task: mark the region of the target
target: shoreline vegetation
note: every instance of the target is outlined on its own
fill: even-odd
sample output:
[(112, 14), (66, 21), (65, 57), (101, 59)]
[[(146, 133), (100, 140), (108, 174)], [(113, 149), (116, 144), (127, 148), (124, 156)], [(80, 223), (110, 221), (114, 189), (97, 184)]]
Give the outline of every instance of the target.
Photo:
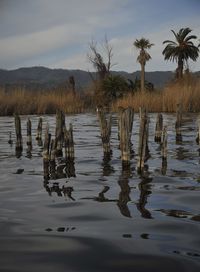
[[(7, 93), (2, 89), (0, 89), (0, 116), (12, 116), (15, 112), (22, 115), (39, 114), (55, 114), (58, 108), (67, 114), (90, 112), (95, 111), (98, 101), (95, 100), (95, 90), (93, 90), (94, 86), (90, 86), (88, 89), (81, 93), (74, 93), (69, 90), (62, 90), (56, 89), (52, 91), (34, 92), (17, 88)], [(135, 112), (138, 112), (139, 107), (145, 107), (150, 112), (175, 112), (178, 103), (181, 103), (183, 111), (188, 112), (200, 112), (200, 78), (196, 78), (190, 74), (180, 80), (170, 83), (161, 90), (128, 92), (122, 97), (112, 100), (109, 105), (111, 111), (117, 112), (119, 107), (127, 107), (129, 106), (133, 108)]]
[(33, 91), (17, 88), (14, 90), (6, 91), (0, 88), (0, 115), (27, 114), (55, 114), (58, 109), (67, 114), (72, 113), (81, 113), (91, 111), (95, 111), (96, 107), (105, 107), (112, 111), (118, 112), (119, 107), (132, 107), (136, 113), (140, 107), (144, 107), (148, 112), (175, 112), (177, 108), (177, 104), (181, 104), (183, 112), (200, 112), (200, 78), (195, 76), (190, 72), (188, 60), (197, 61), (199, 54), (199, 50), (200, 44), (196, 45), (192, 41), (197, 39), (197, 35), (191, 35), (192, 30), (188, 27), (180, 29), (177, 33), (172, 30), (174, 40), (166, 40), (162, 43), (166, 45), (162, 53), (165, 60), (173, 61), (177, 63), (177, 67), (175, 71), (175, 79), (169, 83), (161, 90), (154, 89), (153, 83), (145, 80), (145, 67), (147, 62), (151, 60), (151, 56), (148, 52), (154, 44), (147, 39), (143, 37), (134, 41), (133, 45), (138, 51), (137, 62), (141, 65), (140, 79), (126, 79), (121, 76), (112, 74), (111, 72), (113, 53), (113, 48), (106, 36), (100, 50), (98, 43), (92, 40), (89, 45), (88, 59), (93, 66), (97, 74), (97, 79), (92, 78), (93, 82), (90, 86), (81, 92), (77, 92), (75, 79), (72, 74), (68, 80), (68, 85), (49, 91)]

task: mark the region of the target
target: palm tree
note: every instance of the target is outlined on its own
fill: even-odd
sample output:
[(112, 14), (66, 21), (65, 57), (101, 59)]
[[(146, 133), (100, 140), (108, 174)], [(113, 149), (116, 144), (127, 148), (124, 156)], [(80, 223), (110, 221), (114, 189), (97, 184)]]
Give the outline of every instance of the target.
[(187, 27), (188, 28), (181, 28), (177, 33), (173, 30), (171, 30), (175, 37), (175, 41), (167, 40), (164, 41), (163, 44), (167, 44), (162, 53), (164, 56), (164, 60), (169, 60), (176, 61), (178, 65), (176, 70), (176, 74), (177, 78), (182, 78), (183, 74), (183, 72), (184, 64), (188, 65), (187, 64), (188, 59), (193, 59), (191, 60), (196, 61), (198, 57), (199, 53), (199, 45), (195, 46), (191, 40), (196, 39), (197, 39), (197, 36), (193, 35), (188, 36), (188, 34), (192, 31), (191, 29)]
[(137, 56), (137, 61), (140, 63), (141, 67), (141, 91), (144, 91), (145, 87), (145, 68), (146, 62), (150, 60), (151, 58), (151, 57), (147, 51), (146, 50), (146, 49), (150, 49), (154, 44), (150, 43), (151, 42), (147, 39), (143, 38), (139, 39), (136, 39), (134, 43), (132, 44), (138, 49), (140, 49), (140, 52), (138, 58)]

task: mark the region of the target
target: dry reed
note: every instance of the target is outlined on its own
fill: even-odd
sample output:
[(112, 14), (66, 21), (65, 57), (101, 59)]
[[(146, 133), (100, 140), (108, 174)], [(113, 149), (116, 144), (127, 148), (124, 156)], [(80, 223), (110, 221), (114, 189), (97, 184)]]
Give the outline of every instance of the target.
[(130, 94), (127, 96), (113, 103), (112, 108), (115, 111), (117, 111), (118, 107), (129, 107), (129, 106), (133, 107), (135, 111), (139, 111), (139, 107), (145, 107), (150, 112), (176, 112), (177, 104), (180, 103), (182, 104), (183, 111), (188, 112), (200, 112), (200, 78), (195, 78), (191, 77), (184, 78), (181, 82), (172, 83), (165, 87), (163, 91), (147, 92), (149, 91), (143, 92), (138, 92), (134, 94)]
[(20, 89), (16, 89), (11, 92), (7, 93), (0, 89), (0, 115), (11, 115), (15, 113), (22, 114), (51, 114), (55, 113), (58, 108), (66, 113), (79, 113), (85, 111), (84, 99), (82, 98), (80, 94), (73, 95), (71, 92), (65, 93), (57, 91), (41, 92), (35, 92), (25, 91)]

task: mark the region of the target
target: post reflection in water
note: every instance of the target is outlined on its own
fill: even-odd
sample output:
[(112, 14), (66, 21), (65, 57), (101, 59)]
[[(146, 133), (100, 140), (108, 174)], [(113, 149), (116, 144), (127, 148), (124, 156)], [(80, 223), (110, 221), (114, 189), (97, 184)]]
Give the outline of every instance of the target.
[(141, 214), (142, 217), (147, 219), (151, 219), (153, 218), (149, 210), (145, 207), (147, 203), (148, 196), (152, 193), (150, 189), (151, 188), (149, 182), (150, 184), (152, 180), (153, 179), (149, 177), (149, 174), (146, 170), (141, 177), (141, 181), (138, 186), (140, 191), (140, 196), (137, 205), (136, 205), (138, 210)]
[(119, 194), (119, 198), (117, 202), (117, 206), (118, 206), (120, 211), (123, 216), (127, 217), (131, 217), (131, 214), (127, 204), (131, 199), (129, 195), (131, 191), (131, 189), (129, 185), (129, 179), (131, 175), (130, 165), (129, 167), (123, 168), (122, 167), (122, 172), (119, 178), (118, 183), (121, 189), (120, 193)]
[(16, 158), (21, 158), (22, 154), (22, 150), (17, 150), (16, 148), (15, 153)]
[(50, 184), (50, 180), (61, 180), (66, 178), (75, 177), (76, 177), (74, 160), (69, 160), (61, 158), (59, 158), (55, 161), (56, 160), (43, 160), (43, 168), (44, 186), (50, 197), (54, 191), (59, 197), (63, 196), (67, 197), (72, 200), (74, 201), (76, 200), (72, 197), (73, 187), (67, 186), (66, 188), (63, 184), (62, 188), (59, 183), (60, 182), (53, 182), (53, 184)]
[(74, 190), (72, 186), (69, 186), (65, 187), (64, 184), (61, 188), (58, 182), (53, 182), (55, 183), (51, 184), (47, 181), (44, 181), (44, 187), (49, 195), (50, 196), (52, 196), (52, 193), (56, 192), (54, 193), (58, 194), (56, 195), (60, 197), (64, 196), (67, 197), (72, 200), (75, 201), (75, 199), (72, 195), (72, 193)]
[(26, 157), (30, 159), (32, 158), (32, 145), (28, 145), (27, 148), (26, 153)]
[(167, 160), (162, 160), (161, 172), (163, 176), (165, 176), (167, 172)]
[(114, 168), (111, 166), (110, 161), (111, 163), (112, 153), (108, 153), (110, 154), (104, 154), (102, 163), (103, 171), (103, 176), (109, 176), (113, 173), (115, 172)]
[(56, 164), (57, 163), (53, 160), (51, 161), (45, 162), (44, 160), (43, 164), (44, 176), (44, 180), (47, 181), (50, 179), (54, 180), (59, 179), (74, 177), (76, 177), (75, 170), (75, 166), (74, 161), (69, 161), (65, 160), (60, 162)]
[(42, 139), (37, 139), (37, 144), (39, 147), (43, 147), (43, 143)]
[(109, 186), (104, 186), (103, 190), (99, 193), (98, 197), (95, 198), (96, 201), (103, 202), (112, 202), (116, 200), (111, 200), (105, 197), (104, 193), (105, 194), (110, 188)]

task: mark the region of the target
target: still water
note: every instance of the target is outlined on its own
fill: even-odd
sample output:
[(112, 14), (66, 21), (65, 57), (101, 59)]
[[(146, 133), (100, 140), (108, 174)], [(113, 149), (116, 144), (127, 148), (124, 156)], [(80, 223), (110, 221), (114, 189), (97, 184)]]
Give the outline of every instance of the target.
[[(199, 146), (195, 143), (197, 115), (185, 115), (182, 130), (183, 142), (176, 144), (174, 131), (175, 114), (164, 114), (164, 122), (168, 127), (168, 159), (167, 168), (162, 167), (160, 145), (154, 142), (154, 134), (156, 114), (150, 114), (149, 148), (151, 156), (147, 162), (148, 170), (143, 177), (139, 176), (136, 170), (139, 122), (137, 113), (134, 119), (132, 139), (134, 153), (131, 162), (131, 167), (127, 170), (122, 170), (117, 132), (117, 120), (113, 115), (112, 137), (111, 141), (113, 153), (110, 160), (103, 157), (99, 127), (96, 115), (89, 114), (66, 116), (67, 126), (71, 121), (74, 127), (75, 157), (74, 173), (70, 178), (63, 175), (46, 183), (43, 178), (43, 171), (42, 150), (35, 140), (37, 123), (39, 116), (30, 116), (33, 132), (33, 148), (31, 152), (27, 152), (26, 145), (26, 126), (27, 116), (22, 116), (22, 123), (24, 147), (22, 155), (16, 157), (15, 150), (14, 121), (12, 117), (0, 117), (0, 272), (19, 272), (46, 271), (50, 272), (108, 271), (153, 271), (200, 271), (200, 157)], [(48, 122), (53, 136), (55, 127), (55, 115), (43, 116), (43, 126)], [(8, 137), (10, 131), (13, 136), (13, 145), (8, 144)]]

